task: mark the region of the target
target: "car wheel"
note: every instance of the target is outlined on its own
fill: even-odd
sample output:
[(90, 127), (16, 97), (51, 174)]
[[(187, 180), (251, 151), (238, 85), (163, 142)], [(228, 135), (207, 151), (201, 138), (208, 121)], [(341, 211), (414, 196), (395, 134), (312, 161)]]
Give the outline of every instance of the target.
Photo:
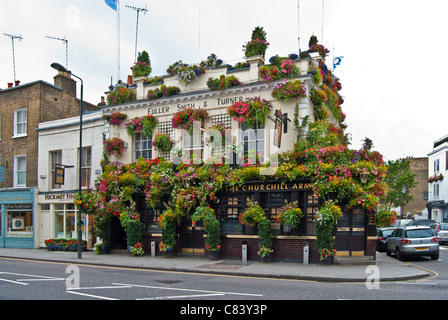
[(400, 252), (399, 248), (396, 248), (396, 258), (401, 261), (403, 261), (403, 257), (400, 253)]
[(431, 259), (434, 260), (438, 260), (439, 258), (439, 253), (436, 254), (432, 255), (431, 254)]

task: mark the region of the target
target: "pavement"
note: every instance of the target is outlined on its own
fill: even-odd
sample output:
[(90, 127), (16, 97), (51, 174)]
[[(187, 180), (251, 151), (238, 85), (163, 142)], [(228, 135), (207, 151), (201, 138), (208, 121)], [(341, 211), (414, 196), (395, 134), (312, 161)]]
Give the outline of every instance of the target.
[(252, 277), (256, 277), (331, 282), (360, 282), (373, 281), (373, 277), (379, 276), (379, 281), (403, 281), (427, 277), (433, 275), (427, 270), (421, 269), (411, 264), (400, 261), (383, 253), (377, 253), (376, 260), (361, 264), (348, 263), (327, 265), (316, 263), (305, 264), (298, 262), (274, 262), (267, 263), (259, 261), (250, 261), (244, 262), (240, 260), (224, 259), (212, 261), (202, 256), (180, 255), (173, 258), (168, 258), (161, 256), (144, 255), (140, 257), (134, 257), (128, 252), (96, 255), (91, 251), (82, 252), (82, 258), (78, 258), (78, 252), (50, 251), (46, 249), (34, 249), (0, 248), (0, 257), (7, 258), (81, 265), (88, 265), (164, 271), (213, 274)]

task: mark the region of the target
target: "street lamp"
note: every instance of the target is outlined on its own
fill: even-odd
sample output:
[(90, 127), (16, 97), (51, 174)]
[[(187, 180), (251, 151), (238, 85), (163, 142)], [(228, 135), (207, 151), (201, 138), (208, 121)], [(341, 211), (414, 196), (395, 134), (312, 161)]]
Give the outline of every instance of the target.
[[(81, 213), (82, 203), (81, 199), (82, 191), (82, 169), (81, 165), (82, 161), (82, 122), (83, 100), (83, 80), (79, 77), (74, 74), (70, 74), (81, 81), (81, 91), (79, 113), (80, 118), (79, 135), (79, 191), (78, 189), (79, 195), (79, 199), (77, 203), (78, 205), (78, 220), (77, 224), (78, 234), (78, 258), (82, 259), (82, 230), (81, 226), (82, 224)], [(52, 63), (51, 66), (54, 69), (61, 72), (67, 72), (67, 69), (58, 63)]]

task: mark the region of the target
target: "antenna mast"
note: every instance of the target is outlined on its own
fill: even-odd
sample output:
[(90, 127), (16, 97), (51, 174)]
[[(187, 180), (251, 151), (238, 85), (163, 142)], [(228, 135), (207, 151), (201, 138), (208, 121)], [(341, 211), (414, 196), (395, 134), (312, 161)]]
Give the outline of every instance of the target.
[(300, 42), (300, 0), (297, 0), (297, 6), (298, 22), (298, 46), (299, 58), (301, 53)]
[(147, 11), (148, 11), (146, 6), (143, 8), (126, 5), (126, 7), (134, 10), (137, 12), (136, 27), (136, 32), (135, 49), (135, 61), (137, 61), (137, 49), (138, 35), (138, 31), (139, 15), (140, 11), (144, 13), (145, 15)]
[(68, 71), (68, 40), (64, 37), (63, 39), (61, 38), (54, 37), (50, 36), (46, 36), (46, 38), (57, 40), (64, 42), (66, 47), (66, 68)]
[(4, 35), (10, 37), (12, 41), (12, 45), (13, 61), (14, 79), (15, 82), (16, 80), (15, 62), (14, 44), (14, 40), (16, 39), (20, 40), (19, 41), (23, 39), (21, 35), (17, 36), (4, 33)]

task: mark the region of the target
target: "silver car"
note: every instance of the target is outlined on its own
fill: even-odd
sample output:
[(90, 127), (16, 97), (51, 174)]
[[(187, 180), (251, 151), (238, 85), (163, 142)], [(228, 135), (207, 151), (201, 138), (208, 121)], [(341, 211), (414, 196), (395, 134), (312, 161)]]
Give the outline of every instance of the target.
[(444, 243), (448, 243), (448, 223), (440, 223), (435, 230), (437, 231), (437, 235), (439, 239), (439, 243), (441, 244)]
[(426, 226), (409, 226), (407, 227), (400, 227), (394, 230), (394, 231), (386, 241), (386, 249), (387, 255), (395, 254), (397, 259), (402, 260), (406, 257), (413, 256), (430, 256), (433, 261), (439, 259), (439, 240), (437, 236), (435, 236), (430, 228)]

